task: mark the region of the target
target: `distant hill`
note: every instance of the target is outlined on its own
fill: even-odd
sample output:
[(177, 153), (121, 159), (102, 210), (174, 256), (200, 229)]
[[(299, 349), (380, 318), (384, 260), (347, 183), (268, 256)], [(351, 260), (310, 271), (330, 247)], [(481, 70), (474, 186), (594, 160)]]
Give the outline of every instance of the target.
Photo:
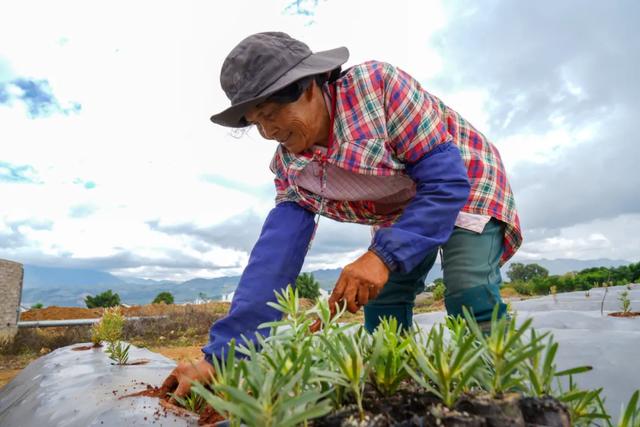
[[(22, 299), (24, 306), (40, 302), (47, 306), (51, 305), (70, 306), (85, 306), (84, 299), (87, 295), (94, 295), (109, 289), (119, 294), (123, 302), (130, 304), (147, 304), (160, 292), (165, 291), (172, 292), (177, 303), (192, 301), (200, 296), (205, 296), (209, 299), (219, 299), (234, 291), (239, 281), (240, 276), (223, 277), (210, 279), (198, 278), (183, 282), (163, 281), (126, 277), (119, 277), (106, 272), (94, 270), (44, 267), (25, 265), (25, 272)], [(513, 262), (537, 263), (548, 269), (551, 274), (561, 274), (571, 271), (578, 271), (586, 268), (602, 266), (609, 267), (629, 264), (629, 261), (604, 259), (589, 260), (561, 259), (549, 260), (543, 259), (535, 261), (525, 261), (517, 260)], [(339, 277), (341, 269), (324, 269), (311, 272), (324, 290), (331, 291)], [(426, 278), (427, 283), (431, 282), (442, 275), (440, 264), (436, 263)], [(504, 278), (510, 263), (503, 268)]]

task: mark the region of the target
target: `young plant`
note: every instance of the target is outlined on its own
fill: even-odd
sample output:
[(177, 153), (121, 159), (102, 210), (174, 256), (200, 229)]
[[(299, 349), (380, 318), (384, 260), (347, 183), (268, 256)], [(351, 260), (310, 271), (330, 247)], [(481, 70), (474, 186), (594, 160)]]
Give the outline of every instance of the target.
[(204, 408), (205, 401), (203, 397), (199, 394), (194, 391), (183, 397), (178, 396), (174, 393), (168, 393), (179, 405), (188, 410), (195, 413), (201, 413)]
[(363, 340), (366, 339), (364, 330), (361, 325), (356, 332), (351, 334), (342, 333), (337, 333), (331, 336), (324, 335), (320, 335), (321, 342), (322, 341), (330, 359), (336, 368), (336, 372), (328, 371), (319, 372), (323, 377), (337, 385), (344, 387), (352, 393), (356, 402), (358, 408), (360, 420), (364, 420), (365, 416), (363, 405), (363, 394), (367, 372), (367, 367), (365, 364), (362, 349)]
[[(543, 350), (535, 353), (528, 358), (526, 367), (528, 374), (528, 387), (527, 394), (538, 397), (548, 396), (553, 394), (555, 390), (553, 380), (562, 376), (573, 375), (579, 373), (586, 372), (592, 369), (590, 366), (582, 366), (558, 372), (556, 371), (555, 358), (559, 344), (553, 341), (553, 336), (549, 335), (547, 342), (544, 346)], [(538, 342), (539, 339), (534, 329), (531, 329), (531, 342)]]
[(91, 327), (90, 333), (91, 333), (90, 339), (94, 347), (100, 347), (102, 342), (101, 329), (100, 322), (95, 322)]
[[(239, 365), (242, 370), (242, 379), (241, 388), (223, 384), (211, 384), (217, 395), (208, 391), (204, 386), (196, 384), (195, 389), (217, 412), (231, 414), (236, 426), (240, 422), (252, 426), (277, 427), (275, 426), (292, 427), (311, 419), (326, 415), (331, 409), (330, 402), (315, 384), (304, 384), (305, 370), (297, 369), (275, 369), (263, 357), (265, 351), (269, 351), (262, 341), (262, 352), (258, 352), (253, 342), (247, 340), (246, 347), (250, 356)], [(222, 399), (219, 395), (226, 395), (229, 399)], [(308, 353), (300, 357), (309, 357)]]
[(441, 323), (431, 329), (427, 338), (427, 346), (423, 345), (419, 340), (411, 340), (411, 348), (410, 352), (417, 371), (405, 363), (405, 368), (411, 377), (422, 387), (438, 396), (448, 408), (452, 408), (462, 393), (466, 391), (470, 385), (480, 361), (481, 351), (474, 347), (475, 337), (471, 334), (464, 333), (452, 334), (452, 340), (447, 342), (445, 338), (445, 328)]
[(399, 326), (396, 318), (392, 317), (382, 319), (382, 321), (373, 333), (372, 342), (372, 351), (368, 359), (371, 368), (370, 373), (370, 378), (375, 388), (384, 396), (390, 396), (394, 394), (402, 382), (410, 376), (404, 366), (408, 362), (409, 356), (408, 349), (411, 342), (411, 333), (404, 330)]
[(640, 394), (640, 390), (636, 390), (633, 394), (631, 398), (626, 407), (626, 409), (623, 407), (621, 416), (618, 423), (617, 427), (640, 427), (640, 407), (639, 402)]
[(621, 292), (619, 296), (620, 305), (622, 310), (625, 314), (630, 312), (631, 302), (629, 296), (629, 292), (625, 290), (625, 291)]
[(528, 319), (517, 329), (515, 318), (509, 319), (505, 317), (497, 319), (498, 308), (497, 304), (492, 313), (490, 334), (485, 337), (475, 320), (468, 311), (464, 309), (464, 315), (470, 328), (484, 348), (484, 355), (483, 360), (488, 374), (483, 379), (484, 384), (494, 396), (498, 396), (508, 391), (525, 389), (524, 376), (526, 369), (524, 362), (533, 357), (544, 348), (540, 341), (547, 335), (542, 335), (528, 342), (524, 342), (521, 338), (531, 325), (533, 319)]
[(202, 396), (216, 411), (228, 417), (232, 425), (237, 426), (242, 422), (247, 425), (266, 426), (293, 426), (326, 414), (331, 410), (330, 400), (326, 398), (328, 391), (323, 390), (322, 378), (314, 361), (320, 357), (315, 354), (313, 335), (309, 332), (310, 320), (301, 309), (297, 292), (290, 287), (280, 293), (276, 293), (276, 302), (269, 305), (283, 313), (283, 320), (261, 324), (260, 328), (270, 327), (270, 335), (266, 338), (256, 333), (256, 342), (245, 339), (244, 345), (238, 346), (237, 351), (247, 357), (242, 360), (235, 360), (236, 346), (232, 341), (225, 361), (213, 360), (215, 372), (213, 376), (210, 389), (200, 384), (196, 384), (192, 387), (198, 395)]
[(97, 324), (96, 329), (96, 333), (101, 339), (110, 343), (114, 343), (122, 338), (125, 319), (121, 311), (120, 307), (115, 307), (111, 308), (108, 308), (104, 310), (101, 320)]
[(591, 426), (595, 420), (603, 420), (609, 425), (611, 425), (610, 420), (611, 416), (606, 413), (601, 395), (602, 388), (591, 390), (583, 390), (579, 389), (573, 380), (573, 376), (569, 374), (569, 388), (565, 392), (560, 382), (558, 382), (559, 393), (557, 398), (566, 405), (570, 415), (572, 426)]
[(123, 344), (120, 340), (115, 342), (109, 342), (105, 351), (111, 360), (113, 360), (118, 365), (126, 365), (129, 359), (130, 344)]
[[(218, 360), (217, 356), (212, 358), (212, 362), (214, 369), (211, 380), (211, 388), (217, 392), (215, 394), (201, 383), (197, 382), (192, 385), (192, 392), (199, 396), (210, 404), (214, 396), (225, 401), (230, 401), (233, 397), (228, 393), (220, 390), (225, 386), (234, 389), (240, 389), (242, 385), (242, 370), (241, 365), (245, 362), (242, 360), (236, 360), (236, 348), (235, 339), (232, 339), (229, 344), (226, 359)], [(229, 420), (232, 426), (238, 425), (233, 414), (224, 412), (219, 413)], [(214, 406), (214, 409), (220, 410)]]
[(105, 351), (110, 359), (114, 360), (119, 365), (125, 365), (128, 361), (130, 345), (125, 345), (119, 341), (122, 337), (125, 319), (119, 307), (106, 308), (100, 321), (92, 326), (91, 340), (96, 347), (103, 341), (107, 341), (107, 347)]

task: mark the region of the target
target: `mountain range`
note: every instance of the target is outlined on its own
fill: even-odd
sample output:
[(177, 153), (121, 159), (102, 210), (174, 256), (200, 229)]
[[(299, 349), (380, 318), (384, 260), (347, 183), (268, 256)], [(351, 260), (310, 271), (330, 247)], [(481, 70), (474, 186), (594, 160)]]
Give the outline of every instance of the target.
[[(121, 277), (102, 271), (82, 269), (44, 267), (25, 264), (25, 269), (22, 297), (22, 304), (26, 306), (39, 302), (45, 305), (72, 306), (85, 306), (84, 299), (87, 295), (94, 295), (110, 289), (119, 294), (123, 303), (132, 304), (149, 304), (159, 292), (167, 291), (173, 293), (176, 303), (187, 302), (200, 298), (219, 300), (233, 292), (239, 282), (240, 276), (233, 276), (207, 279), (197, 278), (183, 282), (150, 280), (132, 277)], [(630, 264), (625, 260), (598, 259), (592, 260), (558, 259), (549, 260), (519, 261), (521, 262), (536, 262), (549, 270), (550, 274), (561, 274), (571, 271), (577, 271), (587, 268), (600, 266), (609, 267)], [(339, 277), (341, 269), (324, 269), (311, 272), (324, 290), (330, 291)], [(442, 275), (440, 264), (435, 264), (426, 278), (427, 284)], [(507, 271), (509, 263), (503, 269), (503, 274)]]

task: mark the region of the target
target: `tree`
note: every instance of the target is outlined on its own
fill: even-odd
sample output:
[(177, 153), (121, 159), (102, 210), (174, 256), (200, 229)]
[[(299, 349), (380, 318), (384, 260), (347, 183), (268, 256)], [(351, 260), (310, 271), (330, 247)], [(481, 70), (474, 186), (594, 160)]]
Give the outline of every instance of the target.
[(44, 307), (42, 303), (38, 302), (39, 303), (36, 303), (32, 305), (31, 305), (30, 309), (42, 309)]
[(543, 267), (537, 264), (512, 263), (509, 268), (507, 275), (512, 282), (520, 281), (527, 282), (532, 280), (535, 278), (545, 278), (549, 275), (549, 271)]
[(320, 295), (319, 287), (319, 282), (315, 280), (313, 274), (309, 273), (303, 273), (297, 277), (296, 282), (296, 288), (298, 292), (299, 297), (311, 299), (316, 300)]
[(85, 298), (85, 303), (88, 308), (111, 307), (120, 305), (121, 301), (119, 296), (117, 293), (113, 293), (111, 289), (92, 297), (90, 295)]
[(171, 293), (167, 291), (162, 291), (164, 292), (161, 292), (156, 296), (152, 302), (152, 304), (158, 304), (162, 303), (167, 304), (173, 304), (174, 302), (174, 297)]

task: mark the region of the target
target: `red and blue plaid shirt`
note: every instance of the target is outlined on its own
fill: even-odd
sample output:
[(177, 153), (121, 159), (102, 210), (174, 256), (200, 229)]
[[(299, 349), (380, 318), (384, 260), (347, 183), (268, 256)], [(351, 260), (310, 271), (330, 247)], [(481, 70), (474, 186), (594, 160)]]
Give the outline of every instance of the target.
[(375, 201), (364, 200), (352, 201), (327, 199), (296, 184), (296, 179), (310, 162), (319, 160), (354, 173), (381, 176), (405, 174), (405, 165), (415, 163), (439, 144), (453, 142), (458, 147), (467, 168), (471, 191), (463, 212), (490, 216), (505, 223), (504, 248), (501, 264), (511, 258), (522, 242), (521, 230), (514, 200), (498, 150), (481, 133), (438, 98), (424, 90), (416, 80), (403, 71), (383, 62), (371, 61), (349, 68), (335, 83), (335, 95), (325, 85), (324, 90), (331, 103), (336, 96), (333, 126), (333, 141), (326, 156), (309, 151), (296, 155), (279, 145), (271, 164), (271, 169), (275, 174), (276, 202), (293, 201), (310, 210), (338, 221), (384, 226), (392, 225), (402, 215), (402, 209), (392, 212), (377, 213)]

